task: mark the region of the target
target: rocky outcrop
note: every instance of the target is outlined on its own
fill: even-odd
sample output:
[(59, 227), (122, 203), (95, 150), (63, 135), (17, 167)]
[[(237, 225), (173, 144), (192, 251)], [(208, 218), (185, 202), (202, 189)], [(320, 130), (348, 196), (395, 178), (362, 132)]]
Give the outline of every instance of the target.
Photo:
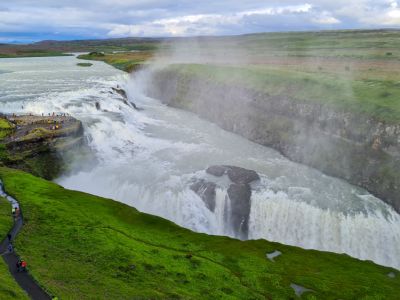
[(215, 183), (206, 181), (202, 179), (196, 181), (189, 187), (197, 194), (198, 194), (205, 204), (210, 211), (214, 212), (216, 203), (216, 193), (215, 188), (216, 190), (216, 185)]
[(83, 138), (83, 127), (81, 122), (69, 116), (63, 115), (57, 116), (9, 116), (8, 119), (15, 127), (13, 131), (4, 139), (0, 143), (1, 151), (0, 160), (0, 164), (9, 167), (23, 170), (37, 176), (47, 179), (54, 179), (64, 171), (66, 166), (64, 163), (65, 154), (75, 151), (83, 152), (81, 151), (86, 145)]
[(391, 124), (377, 121), (366, 115), (358, 115), (316, 102), (295, 100), (288, 97), (273, 95), (241, 86), (207, 80), (197, 75), (168, 70), (160, 70), (153, 75), (153, 84), (147, 93), (151, 96), (160, 99), (166, 104), (191, 111), (229, 131), (239, 134), (259, 144), (274, 148), (290, 159), (313, 167), (329, 175), (342, 178), (351, 183), (364, 188), (385, 201), (400, 212), (400, 124)]
[(122, 100), (124, 104), (133, 108), (136, 110), (141, 110), (143, 109), (138, 108), (136, 104), (134, 102), (130, 101), (129, 100), (127, 94), (125, 90), (119, 87), (116, 88), (112, 87), (112, 91), (116, 93), (121, 96), (123, 100)]
[(209, 174), (219, 177), (225, 175), (223, 174), (227, 174), (227, 175), (231, 181), (237, 184), (247, 184), (260, 179), (258, 174), (255, 171), (246, 169), (240, 167), (232, 166), (214, 165), (216, 166), (211, 166), (205, 171)]
[[(248, 239), (248, 226), (251, 204), (251, 188), (250, 183), (259, 180), (259, 176), (255, 171), (235, 166), (215, 165), (206, 169), (206, 173), (218, 177), (227, 175), (231, 182), (227, 190), (227, 195), (229, 203), (229, 207), (224, 207), (224, 213), (230, 215), (225, 215), (226, 222), (229, 222), (228, 226), (230, 226), (237, 237), (241, 239)], [(194, 179), (194, 181), (190, 187), (203, 201), (208, 209), (213, 212), (215, 211), (216, 201), (216, 188), (224, 189), (213, 182), (202, 179)]]
[(248, 239), (248, 225), (250, 213), (251, 203), (251, 187), (247, 184), (238, 184), (234, 183), (229, 186), (228, 191), (228, 196), (230, 200), (231, 210), (231, 216), (230, 218), (232, 225), (234, 231), (240, 239)]

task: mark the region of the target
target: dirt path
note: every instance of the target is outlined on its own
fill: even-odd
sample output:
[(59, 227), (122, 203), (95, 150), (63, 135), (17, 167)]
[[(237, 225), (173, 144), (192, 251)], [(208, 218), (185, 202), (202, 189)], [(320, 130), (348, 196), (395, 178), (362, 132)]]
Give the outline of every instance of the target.
[[(32, 300), (52, 299), (40, 286), (30, 275), (28, 272), (18, 272), (16, 266), (19, 256), (14, 252), (9, 253), (8, 248), (9, 242), (6, 236), (5, 239), (1, 242), (0, 247), (0, 253), (3, 253), (3, 258), (9, 268), (11, 274), (22, 289), (26, 291)], [(21, 212), (19, 217), (14, 221), (14, 225), (10, 232), (11, 236), (11, 242), (13, 241), (21, 229), (23, 225), (23, 217)], [(11, 204), (15, 206), (20, 206), (16, 200), (4, 193), (3, 188), (1, 181), (0, 182), (0, 195), (4, 197), (11, 202)], [(29, 261), (28, 263), (28, 269), (29, 267)]]

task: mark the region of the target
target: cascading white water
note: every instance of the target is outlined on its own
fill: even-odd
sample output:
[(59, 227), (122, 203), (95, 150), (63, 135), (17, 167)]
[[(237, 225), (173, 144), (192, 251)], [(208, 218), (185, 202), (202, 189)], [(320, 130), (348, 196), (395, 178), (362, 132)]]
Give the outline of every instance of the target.
[[(226, 177), (214, 178), (203, 171), (209, 166), (217, 164), (235, 165), (257, 171), (261, 177), (261, 181), (252, 184), (251, 210), (249, 228), (249, 238), (262, 238), (303, 247), (345, 253), (363, 259), (369, 259), (381, 264), (400, 268), (400, 217), (387, 205), (364, 190), (337, 179), (326, 176), (315, 170), (289, 161), (276, 152), (224, 131), (192, 114), (164, 106), (159, 101), (145, 97), (139, 91), (137, 84), (143, 84), (138, 78), (133, 79), (104, 64), (95, 62), (91, 68), (80, 68), (73, 57), (38, 59), (0, 60), (0, 112), (30, 112), (35, 113), (66, 112), (82, 120), (90, 145), (99, 162), (89, 169), (78, 170), (57, 180), (63, 186), (115, 199), (133, 206), (143, 211), (164, 217), (193, 230), (212, 234), (235, 236), (227, 221), (229, 205), (226, 192), (228, 185)], [(215, 212), (211, 212), (199, 197), (189, 187), (193, 178), (209, 179), (217, 183)], [(119, 85), (127, 89), (131, 100), (145, 110), (137, 111), (123, 103), (116, 94), (111, 94), (111, 88)], [(103, 110), (96, 110), (96, 101)]]

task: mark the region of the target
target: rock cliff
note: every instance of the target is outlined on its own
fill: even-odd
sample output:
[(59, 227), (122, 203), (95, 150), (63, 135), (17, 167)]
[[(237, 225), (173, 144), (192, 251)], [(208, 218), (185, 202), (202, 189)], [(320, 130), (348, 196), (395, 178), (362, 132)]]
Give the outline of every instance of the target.
[(329, 175), (342, 178), (351, 183), (362, 187), (384, 200), (400, 213), (400, 124), (391, 124), (377, 121), (367, 115), (359, 115), (317, 102), (296, 100), (281, 96), (272, 96), (265, 92), (256, 91), (242, 86), (225, 84), (208, 80), (199, 76), (184, 74), (166, 69), (155, 72), (152, 78), (152, 84), (148, 91), (149, 96), (160, 99), (166, 104), (191, 111), (229, 131), (242, 135), (250, 140), (277, 150), (290, 159), (313, 167)]

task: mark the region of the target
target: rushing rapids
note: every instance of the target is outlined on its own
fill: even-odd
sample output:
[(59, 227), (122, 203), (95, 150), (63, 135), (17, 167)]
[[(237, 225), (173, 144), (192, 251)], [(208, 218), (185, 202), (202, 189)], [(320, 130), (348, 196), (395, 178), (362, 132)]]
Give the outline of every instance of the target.
[[(256, 171), (260, 179), (250, 183), (251, 195), (247, 237), (251, 239), (265, 238), (274, 241), (309, 248), (345, 253), (361, 259), (369, 259), (381, 264), (400, 268), (400, 216), (390, 207), (364, 190), (337, 179), (325, 175), (315, 170), (288, 160), (275, 151), (250, 142), (236, 135), (224, 131), (192, 114), (162, 105), (158, 100), (149, 98), (140, 92), (140, 80), (128, 76), (104, 64), (95, 62), (93, 66), (85, 69), (77, 67), (75, 58), (71, 57), (0, 60), (0, 112), (10, 112), (45, 114), (55, 112), (65, 112), (82, 121), (88, 142), (97, 159), (94, 163), (82, 166), (56, 180), (63, 186), (115, 199), (133, 206), (140, 210), (167, 218), (187, 228), (211, 234), (240, 237), (228, 217), (232, 214), (232, 202), (228, 195), (228, 190), (231, 183), (226, 175), (219, 177), (208, 174), (205, 170), (211, 165), (226, 165), (237, 166)], [(215, 205), (212, 210), (191, 187), (195, 179), (215, 183)], [(115, 89), (120, 85), (128, 91), (128, 104)], [(130, 101), (144, 110), (136, 110)]]

